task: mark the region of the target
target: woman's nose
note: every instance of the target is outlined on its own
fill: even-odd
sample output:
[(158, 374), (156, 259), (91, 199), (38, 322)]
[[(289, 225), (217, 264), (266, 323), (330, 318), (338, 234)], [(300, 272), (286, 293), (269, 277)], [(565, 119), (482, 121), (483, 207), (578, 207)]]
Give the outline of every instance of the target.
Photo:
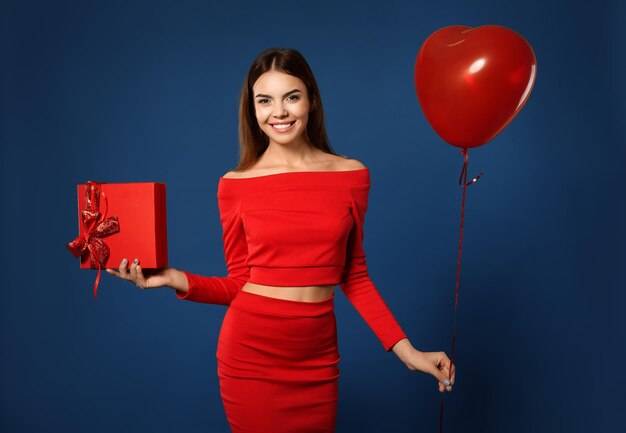
[(276, 117), (284, 117), (286, 114), (286, 110), (282, 103), (278, 103), (274, 105), (273, 115)]

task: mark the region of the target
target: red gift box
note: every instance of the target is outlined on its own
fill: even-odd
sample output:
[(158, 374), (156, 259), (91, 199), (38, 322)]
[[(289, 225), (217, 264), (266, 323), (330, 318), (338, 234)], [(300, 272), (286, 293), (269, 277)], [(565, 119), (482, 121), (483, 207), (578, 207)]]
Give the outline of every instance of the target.
[[(67, 246), (76, 255), (82, 251), (80, 266), (83, 269), (118, 268), (123, 258), (127, 258), (131, 263), (136, 257), (143, 269), (160, 268), (167, 265), (166, 189), (164, 183), (147, 182), (133, 183), (103, 183), (90, 182), (77, 186), (78, 200), (79, 236)], [(94, 295), (97, 287), (97, 280), (94, 289)]]

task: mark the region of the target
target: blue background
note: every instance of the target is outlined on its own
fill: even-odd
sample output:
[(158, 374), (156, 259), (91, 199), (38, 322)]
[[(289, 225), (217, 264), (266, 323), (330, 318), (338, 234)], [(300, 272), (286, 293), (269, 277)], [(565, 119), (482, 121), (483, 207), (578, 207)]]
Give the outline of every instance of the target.
[[(83, 2), (3, 2), (0, 11), (1, 58), (1, 227), (3, 272), (1, 276), (0, 430), (4, 432), (228, 432), (219, 394), (215, 355), (218, 333), (226, 307), (178, 301), (170, 289), (141, 290), (104, 273), (97, 302), (91, 294), (95, 271), (83, 271), (63, 246), (77, 235), (76, 184), (91, 180), (106, 182), (161, 181), (168, 185), (169, 264), (200, 274), (226, 275), (215, 192), (218, 178), (237, 163), (237, 107), (240, 87), (251, 60), (266, 47), (291, 47), (300, 50), (310, 63), (321, 89), (331, 143), (338, 153), (358, 158), (371, 169), (372, 186), (364, 240), (372, 278), (418, 350), (450, 352), (461, 191), (457, 183), (462, 156), (438, 137), (426, 122), (415, 96), (412, 68), (421, 43), (434, 31), (445, 26), (499, 24), (520, 32), (533, 46), (538, 62), (537, 80), (525, 108), (499, 136), (471, 153), (469, 174), (486, 173), (468, 192), (455, 360), (459, 374), (454, 391), (446, 396), (445, 432), (623, 432), (617, 413), (624, 408), (624, 266), (624, 117), (626, 40), (621, 33), (626, 11), (623, 2), (479, 1), (308, 2), (304, 3), (233, 1), (216, 5), (204, 1)], [(337, 287), (337, 308), (341, 362), (338, 432), (438, 432), (440, 396), (434, 377), (410, 371), (391, 353), (387, 353)]]

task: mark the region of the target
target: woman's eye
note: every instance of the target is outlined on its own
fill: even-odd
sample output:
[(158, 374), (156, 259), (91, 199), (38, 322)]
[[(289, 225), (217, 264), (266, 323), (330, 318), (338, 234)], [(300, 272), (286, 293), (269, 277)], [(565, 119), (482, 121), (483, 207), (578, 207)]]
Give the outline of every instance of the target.
[(294, 98), (291, 100), (295, 101), (299, 100), (299, 96), (297, 95), (291, 95), (287, 98)]
[(269, 99), (259, 99), (258, 102), (262, 104), (266, 103), (268, 100)]

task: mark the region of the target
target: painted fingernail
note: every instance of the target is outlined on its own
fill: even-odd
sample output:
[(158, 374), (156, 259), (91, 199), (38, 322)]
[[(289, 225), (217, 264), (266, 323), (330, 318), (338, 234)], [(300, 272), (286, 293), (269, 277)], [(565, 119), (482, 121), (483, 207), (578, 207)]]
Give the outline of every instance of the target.
[(122, 261), (122, 263), (126, 264), (127, 263), (127, 259), (125, 257)]
[(450, 381), (446, 379), (444, 382), (446, 386), (449, 386), (450, 385)]
[(133, 262), (133, 263), (137, 264), (135, 263), (138, 263), (138, 259), (136, 257)]

